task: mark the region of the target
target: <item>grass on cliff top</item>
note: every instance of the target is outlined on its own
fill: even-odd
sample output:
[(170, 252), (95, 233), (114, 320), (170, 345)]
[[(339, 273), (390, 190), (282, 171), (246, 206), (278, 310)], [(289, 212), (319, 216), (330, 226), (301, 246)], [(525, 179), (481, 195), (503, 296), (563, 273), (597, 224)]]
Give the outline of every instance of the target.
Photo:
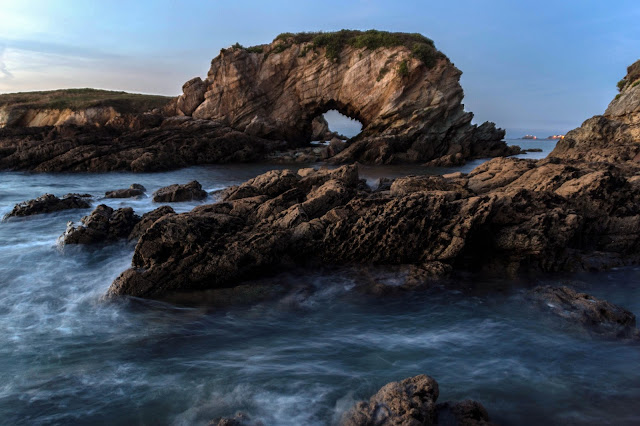
[(445, 56), (436, 49), (433, 40), (417, 33), (410, 33), (390, 32), (374, 30), (362, 31), (345, 29), (335, 32), (317, 32), (283, 33), (277, 36), (274, 41), (281, 41), (281, 49), (290, 47), (291, 44), (312, 43), (313, 47), (325, 47), (327, 58), (337, 61), (342, 50), (347, 46), (374, 50), (378, 48), (404, 46), (410, 49), (413, 55), (431, 69), (436, 63), (437, 59)]
[(5, 106), (40, 109), (63, 109), (80, 110), (93, 107), (112, 107), (120, 113), (140, 113), (165, 106), (172, 98), (167, 96), (136, 94), (114, 91), (84, 88), (80, 89), (64, 89), (49, 91), (12, 93), (8, 94), (0, 94), (0, 107)]

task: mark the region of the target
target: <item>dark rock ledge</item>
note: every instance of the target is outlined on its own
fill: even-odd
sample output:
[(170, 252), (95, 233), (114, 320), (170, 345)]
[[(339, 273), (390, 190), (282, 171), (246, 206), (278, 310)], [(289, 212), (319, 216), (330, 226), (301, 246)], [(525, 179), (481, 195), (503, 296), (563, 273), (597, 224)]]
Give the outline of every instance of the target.
[(640, 255), (640, 187), (634, 183), (635, 167), (600, 163), (575, 165), (556, 160), (537, 161), (498, 158), (481, 165), (468, 174), (456, 174), (446, 178), (439, 176), (411, 176), (384, 183), (380, 190), (370, 190), (359, 178), (356, 166), (343, 166), (334, 170), (271, 171), (222, 192), (220, 202), (196, 207), (190, 212), (161, 218), (140, 239), (133, 258), (132, 268), (124, 272), (111, 286), (109, 294), (156, 298), (172, 293), (231, 287), (242, 281), (311, 264), (349, 265), (358, 264), (398, 265), (411, 264), (425, 271), (425, 276), (442, 276), (457, 270), (497, 276), (513, 276), (532, 273), (599, 269), (636, 262)]
[(87, 194), (67, 194), (59, 198), (51, 194), (45, 194), (37, 198), (26, 201), (16, 205), (11, 212), (4, 216), (4, 220), (14, 217), (22, 217), (53, 212), (70, 209), (80, 209), (89, 208), (91, 195)]

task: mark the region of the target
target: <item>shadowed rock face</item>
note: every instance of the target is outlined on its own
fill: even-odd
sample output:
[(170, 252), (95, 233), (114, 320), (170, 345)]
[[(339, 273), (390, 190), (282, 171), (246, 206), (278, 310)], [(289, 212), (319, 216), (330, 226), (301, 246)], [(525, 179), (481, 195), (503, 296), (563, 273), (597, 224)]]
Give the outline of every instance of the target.
[(444, 157), (446, 162), (461, 162), (470, 157), (503, 155), (513, 153), (502, 141), (505, 133), (490, 122), (478, 127), (471, 125), (473, 114), (464, 111), (462, 103), (463, 91), (459, 83), (461, 72), (442, 54), (432, 47), (434, 60), (427, 65), (413, 55), (407, 46), (399, 46), (370, 49), (344, 45), (336, 58), (328, 56), (325, 47), (314, 47), (313, 41), (299, 42), (293, 37), (277, 39), (270, 44), (259, 47), (260, 53), (242, 48), (224, 49), (212, 62), (206, 79), (195, 78), (186, 83), (177, 102), (178, 113), (201, 119), (221, 120), (233, 128), (255, 136), (283, 140), (299, 145), (312, 140), (314, 118), (330, 109), (335, 109), (362, 122), (363, 129), (352, 145), (334, 159), (338, 162), (358, 161), (372, 163), (423, 162)]

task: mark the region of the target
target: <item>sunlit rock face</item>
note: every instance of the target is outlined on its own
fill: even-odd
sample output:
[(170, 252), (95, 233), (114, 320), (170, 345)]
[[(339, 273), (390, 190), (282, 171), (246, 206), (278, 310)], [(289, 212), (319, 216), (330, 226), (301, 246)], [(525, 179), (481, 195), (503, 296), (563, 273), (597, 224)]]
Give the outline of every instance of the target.
[(247, 48), (238, 46), (223, 50), (213, 61), (205, 80), (193, 79), (185, 84), (177, 103), (177, 113), (200, 119), (221, 120), (235, 129), (260, 137), (285, 140), (295, 146), (312, 140), (312, 120), (332, 108), (363, 123), (362, 133), (334, 161), (357, 161), (372, 163), (424, 162), (444, 157), (445, 162), (461, 162), (470, 157), (504, 155), (511, 152), (502, 141), (505, 132), (488, 122), (479, 127), (471, 124), (473, 113), (463, 111), (463, 91), (459, 81), (461, 73), (444, 54), (436, 50), (431, 41), (419, 35), (376, 32), (373, 37), (396, 37), (403, 42), (375, 48), (367, 43), (370, 32), (325, 33), (325, 43), (310, 34), (282, 35), (269, 44)]

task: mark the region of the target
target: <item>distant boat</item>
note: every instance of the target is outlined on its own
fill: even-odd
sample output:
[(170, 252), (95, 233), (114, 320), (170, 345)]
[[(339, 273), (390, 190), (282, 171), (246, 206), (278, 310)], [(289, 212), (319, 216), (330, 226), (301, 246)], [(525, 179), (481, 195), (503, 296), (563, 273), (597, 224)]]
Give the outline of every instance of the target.
[(550, 135), (552, 136), (548, 136), (547, 139), (551, 140), (564, 139), (565, 135)]
[(530, 139), (534, 140), (538, 138), (537, 137), (533, 135), (526, 135), (521, 138), (523, 139)]

